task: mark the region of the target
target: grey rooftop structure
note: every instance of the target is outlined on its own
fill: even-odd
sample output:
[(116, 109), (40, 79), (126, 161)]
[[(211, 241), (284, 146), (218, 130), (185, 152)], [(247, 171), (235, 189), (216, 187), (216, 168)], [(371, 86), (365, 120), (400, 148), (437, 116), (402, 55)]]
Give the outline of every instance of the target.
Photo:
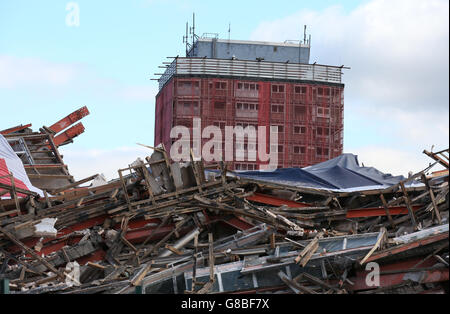
[(187, 57), (203, 57), (216, 59), (230, 59), (235, 58), (241, 60), (261, 60), (275, 62), (283, 62), (309, 64), (310, 56), (310, 44), (308, 41), (306, 44), (299, 41), (295, 44), (293, 41), (282, 43), (255, 41), (230, 40), (214, 38), (207, 38), (201, 37), (196, 40), (194, 44), (187, 53)]

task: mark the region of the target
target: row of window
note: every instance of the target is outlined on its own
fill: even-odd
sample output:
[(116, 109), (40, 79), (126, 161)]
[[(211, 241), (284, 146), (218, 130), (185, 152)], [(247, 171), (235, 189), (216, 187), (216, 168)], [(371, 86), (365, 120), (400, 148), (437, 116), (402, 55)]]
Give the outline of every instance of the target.
[[(330, 131), (331, 130), (327, 127), (316, 127), (316, 135), (319, 136), (328, 136)], [(304, 126), (294, 125), (293, 130), (293, 134), (306, 134), (306, 132), (307, 128)], [(274, 133), (283, 133), (284, 131), (284, 126), (282, 125), (272, 125), (270, 130)], [(258, 126), (255, 124), (243, 122), (238, 122), (235, 126), (240, 126), (244, 128), (244, 129), (250, 126), (257, 130)], [(221, 121), (216, 121), (212, 123), (214, 124), (213, 125), (225, 130), (226, 123)]]
[[(236, 142), (234, 150), (236, 152), (242, 150), (246, 153), (251, 152), (257, 152), (257, 144), (237, 143)], [(298, 155), (306, 155), (306, 147), (302, 146), (294, 145), (291, 153), (295, 156)], [(329, 157), (329, 148), (316, 147), (315, 152), (317, 157)], [(284, 153), (284, 145), (271, 145), (271, 153)], [(218, 143), (217, 146), (220, 147), (220, 151), (224, 153), (225, 149), (222, 143)], [(210, 150), (210, 154), (214, 154), (215, 146), (212, 146)], [(178, 153), (182, 153), (182, 148), (179, 146)], [(241, 169), (244, 170), (246, 169)]]
[(317, 127), (316, 130), (316, 135), (319, 136), (328, 136), (329, 134), (330, 129), (325, 127)]
[[(293, 154), (297, 154), (301, 155), (302, 154), (306, 154), (306, 148), (307, 147), (303, 146), (294, 145), (293, 148)], [(328, 156), (329, 154), (329, 150), (328, 148), (316, 147), (316, 155), (319, 156)], [(282, 145), (271, 145), (271, 152), (279, 153), (283, 153), (284, 151), (284, 146)]]
[(235, 163), (235, 170), (239, 170), (250, 171), (256, 170), (258, 169), (258, 165), (254, 164), (239, 163)]
[(256, 131), (258, 126), (256, 124), (246, 123), (242, 123), (238, 122), (237, 124), (236, 122), (236, 126), (240, 126), (244, 128), (244, 129), (248, 127), (253, 127)]
[(178, 102), (177, 109), (177, 113), (181, 115), (199, 115), (200, 113), (199, 107), (199, 103), (195, 101), (186, 101), (182, 102)]
[[(319, 87), (317, 89), (313, 89), (313, 95), (325, 96), (336, 95), (340, 92), (336, 89)], [(238, 82), (237, 85), (237, 89), (242, 90), (259, 90), (259, 83), (242, 82)], [(187, 81), (179, 80), (177, 84), (179, 88), (199, 88), (199, 81)], [(220, 90), (226, 90), (228, 82), (220, 81), (219, 82), (209, 83), (210, 87), (214, 86), (215, 89)], [(285, 85), (281, 84), (272, 84), (271, 89), (273, 93), (285, 93)], [(295, 85), (292, 91), (296, 94), (307, 94), (307, 86), (301, 86)]]
[[(239, 103), (241, 102), (235, 104), (236, 110), (243, 111), (241, 110), (250, 111), (258, 111), (260, 106), (256, 103)], [(295, 116), (303, 116), (307, 114), (307, 106), (294, 106), (294, 112)], [(271, 113), (284, 113), (284, 104), (271, 104)], [(330, 109), (322, 107), (317, 107), (317, 115), (323, 117), (330, 117)], [(225, 110), (226, 106), (226, 102), (222, 101), (214, 101), (214, 110)], [(198, 102), (194, 102), (184, 101), (185, 106), (189, 106), (188, 102), (189, 103), (195, 103), (195, 106), (198, 106)]]
[(258, 110), (258, 104), (254, 103), (236, 103), (236, 110), (247, 110), (254, 111)]

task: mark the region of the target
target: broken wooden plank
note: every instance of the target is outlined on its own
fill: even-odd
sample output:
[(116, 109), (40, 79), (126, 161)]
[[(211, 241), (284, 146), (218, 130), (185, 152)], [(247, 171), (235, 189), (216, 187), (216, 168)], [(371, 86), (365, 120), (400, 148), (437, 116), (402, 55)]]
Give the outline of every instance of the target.
[(79, 185), (93, 180), (99, 175), (97, 174), (96, 174), (75, 182), (60, 188), (49, 191), (52, 193), (50, 194), (56, 194), (60, 192), (65, 191), (72, 188), (79, 186)]
[(307, 246), (303, 249), (295, 259), (295, 263), (299, 264), (303, 267), (306, 265), (312, 256), (317, 250), (319, 246), (319, 239), (323, 237), (323, 232), (319, 232), (315, 237), (314, 239), (310, 241)]
[(382, 246), (383, 242), (386, 240), (386, 236), (387, 232), (385, 228), (381, 228), (380, 233), (376, 242), (372, 248), (360, 262), (361, 265), (363, 265), (367, 260), (378, 248)]

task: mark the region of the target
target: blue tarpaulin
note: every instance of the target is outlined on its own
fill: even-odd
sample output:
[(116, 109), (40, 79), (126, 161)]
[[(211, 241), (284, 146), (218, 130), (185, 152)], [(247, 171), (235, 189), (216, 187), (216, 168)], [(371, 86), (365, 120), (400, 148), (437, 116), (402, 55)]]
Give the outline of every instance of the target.
[(304, 187), (340, 191), (344, 190), (373, 189), (385, 188), (395, 184), (406, 178), (402, 176), (393, 176), (390, 174), (385, 174), (372, 167), (364, 167), (360, 166), (356, 155), (350, 154), (344, 154), (333, 159), (311, 166), (303, 168), (284, 168), (273, 171), (253, 171), (237, 172), (236, 175), (240, 177), (249, 179), (299, 187)]

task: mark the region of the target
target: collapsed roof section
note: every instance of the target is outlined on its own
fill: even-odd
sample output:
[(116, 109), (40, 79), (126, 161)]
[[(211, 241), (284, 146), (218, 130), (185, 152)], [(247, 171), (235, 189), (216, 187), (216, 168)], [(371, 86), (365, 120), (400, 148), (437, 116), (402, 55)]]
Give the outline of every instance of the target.
[(0, 131), (0, 133), (10, 145), (15, 153), (21, 160), (26, 171), (28, 177), (34, 187), (51, 192), (56, 189), (66, 186), (74, 182), (74, 178), (70, 174), (57, 148), (72, 142), (74, 138), (84, 132), (84, 127), (82, 123), (73, 124), (89, 114), (88, 108), (84, 106), (65, 117), (49, 127), (43, 126), (37, 133), (31, 129), (31, 124), (21, 125)]
[[(244, 179), (257, 180), (271, 183), (288, 185), (299, 187), (306, 187), (318, 189), (328, 190), (336, 192), (349, 192), (363, 189), (366, 190), (370, 188), (375, 189), (382, 189), (395, 184), (405, 179), (403, 176), (393, 176), (390, 174), (385, 174), (372, 167), (368, 167), (360, 166), (356, 155), (350, 154), (343, 154), (340, 156), (332, 159), (315, 165), (304, 168), (286, 168), (278, 169), (272, 172), (254, 171), (239, 172), (237, 175)], [(412, 181), (411, 185), (415, 185)]]

